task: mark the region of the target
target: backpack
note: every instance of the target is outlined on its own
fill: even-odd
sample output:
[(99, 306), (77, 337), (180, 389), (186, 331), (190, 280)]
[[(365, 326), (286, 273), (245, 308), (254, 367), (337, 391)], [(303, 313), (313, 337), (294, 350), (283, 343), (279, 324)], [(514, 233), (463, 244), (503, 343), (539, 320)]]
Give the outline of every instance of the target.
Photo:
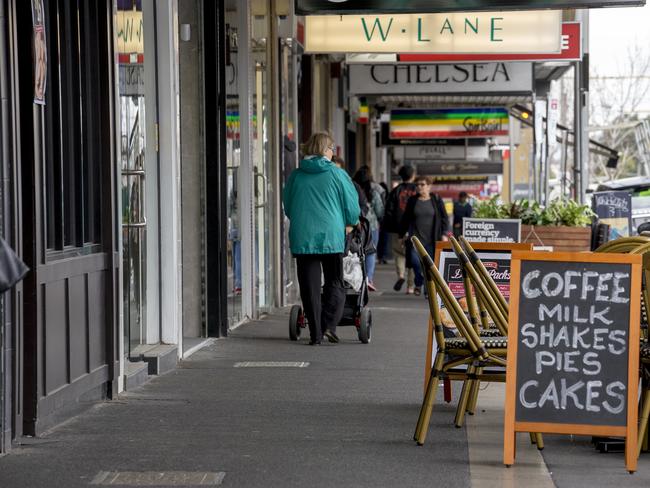
[(385, 206), (384, 217), (382, 222), (383, 228), (386, 232), (393, 233), (398, 233), (401, 219), (406, 207), (409, 198), (417, 193), (414, 185), (409, 183), (402, 183), (392, 190), (387, 197)]

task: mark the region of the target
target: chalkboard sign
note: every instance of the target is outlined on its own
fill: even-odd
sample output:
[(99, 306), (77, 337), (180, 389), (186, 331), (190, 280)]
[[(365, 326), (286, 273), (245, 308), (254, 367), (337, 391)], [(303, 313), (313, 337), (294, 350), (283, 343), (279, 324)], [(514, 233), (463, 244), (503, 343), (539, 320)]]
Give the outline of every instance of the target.
[(491, 219), (469, 218), (463, 218), (463, 235), (469, 242), (498, 242), (515, 243), (521, 240), (521, 219)]
[(641, 256), (585, 253), (531, 253), (513, 253), (509, 330), (504, 461), (508, 466), (514, 462), (514, 432), (541, 432), (625, 436), (628, 470), (635, 471), (639, 340), (640, 326)]
[(632, 224), (632, 203), (631, 194), (625, 191), (611, 191), (607, 192), (600, 192), (594, 193), (592, 202), (594, 211), (602, 222), (610, 226), (610, 239), (613, 240), (622, 237), (626, 237), (630, 235)]
[[(479, 243), (470, 243), (477, 255), (493, 278), (503, 296), (508, 300), (510, 295), (511, 261), (511, 255), (514, 250), (529, 251), (533, 248), (532, 243)], [(460, 263), (449, 242), (437, 242), (434, 262), (454, 295), (463, 307), (465, 294)], [(427, 354), (425, 364), (425, 385), (429, 376), (436, 352), (433, 323), (430, 316), (429, 322)], [(439, 307), (443, 308), (442, 301), (438, 299)]]

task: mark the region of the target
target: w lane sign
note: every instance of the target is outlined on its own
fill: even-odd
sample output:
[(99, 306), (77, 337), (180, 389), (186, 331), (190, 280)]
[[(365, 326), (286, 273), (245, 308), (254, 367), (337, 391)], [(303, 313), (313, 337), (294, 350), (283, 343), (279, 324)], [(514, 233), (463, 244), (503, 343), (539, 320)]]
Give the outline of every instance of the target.
[(591, 253), (558, 253), (514, 252), (512, 257), (504, 446), (504, 464), (513, 465), (515, 455), (515, 432), (527, 432), (626, 437), (626, 462), (629, 472), (636, 469), (637, 415), (641, 277), (641, 256)]
[(561, 53), (562, 10), (538, 10), (532, 11), (490, 12), (422, 14), (334, 15), (306, 16), (305, 21), (305, 50), (309, 53), (543, 53)]
[(645, 0), (534, 0), (530, 1), (512, 0), (439, 0), (434, 2), (430, 0), (296, 0), (296, 13), (300, 15), (327, 14), (407, 13), (467, 11), (514, 10), (584, 8), (635, 6), (645, 5)]

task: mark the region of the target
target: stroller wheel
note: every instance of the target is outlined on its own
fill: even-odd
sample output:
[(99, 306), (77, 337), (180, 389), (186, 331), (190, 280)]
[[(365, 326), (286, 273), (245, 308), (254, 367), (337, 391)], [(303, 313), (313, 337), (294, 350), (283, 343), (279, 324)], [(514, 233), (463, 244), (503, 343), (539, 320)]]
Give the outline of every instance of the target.
[(303, 319), (303, 314), (302, 307), (298, 305), (293, 305), (290, 312), (289, 325), (289, 336), (292, 341), (297, 341), (300, 337), (302, 328), (300, 323)]
[(371, 311), (367, 308), (363, 308), (361, 312), (359, 320), (358, 336), (360, 341), (365, 344), (369, 343), (371, 340), (372, 318)]

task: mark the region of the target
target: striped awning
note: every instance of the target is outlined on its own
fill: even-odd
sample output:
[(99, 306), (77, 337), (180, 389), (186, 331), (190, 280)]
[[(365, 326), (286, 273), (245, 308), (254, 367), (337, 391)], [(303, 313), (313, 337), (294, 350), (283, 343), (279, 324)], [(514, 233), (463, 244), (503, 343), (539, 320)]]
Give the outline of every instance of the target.
[(390, 137), (405, 139), (472, 137), (480, 137), (508, 135), (508, 112), (507, 108), (484, 107), (480, 108), (421, 109), (396, 109), (391, 111), (390, 118)]

